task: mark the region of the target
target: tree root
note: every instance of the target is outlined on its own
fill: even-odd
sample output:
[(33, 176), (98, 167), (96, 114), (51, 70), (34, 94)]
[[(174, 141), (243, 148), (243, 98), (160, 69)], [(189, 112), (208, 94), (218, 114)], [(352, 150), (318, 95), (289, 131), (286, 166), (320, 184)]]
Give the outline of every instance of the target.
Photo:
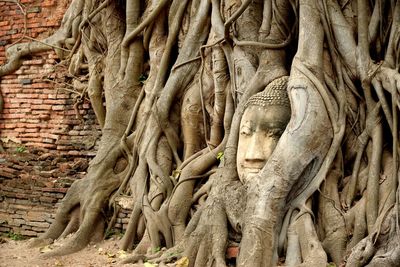
[[(238, 266), (273, 266), (287, 243), (286, 264), (294, 266), (325, 266), (329, 257), (338, 265), (343, 263), (345, 253), (350, 253), (347, 266), (394, 266), (400, 259), (396, 230), (398, 211), (398, 117), (400, 84), (399, 63), (400, 1), (374, 1), (372, 17), (368, 17), (369, 2), (359, 0), (356, 11), (350, 1), (341, 1), (291, 0), (224, 1), (220, 0), (95, 1), (73, 0), (57, 32), (45, 40), (13, 45), (7, 49), (8, 63), (0, 67), (0, 77), (19, 68), (23, 59), (31, 54), (54, 49), (60, 58), (70, 62), (69, 71), (73, 77), (89, 72), (87, 91), (103, 133), (98, 153), (91, 163), (86, 179), (74, 182), (57, 212), (55, 221), (46, 233), (30, 244), (42, 246), (68, 236), (64, 246), (44, 255), (46, 257), (76, 252), (91, 242), (103, 238), (105, 225), (110, 230), (115, 220), (106, 225), (107, 215), (114, 210), (116, 216), (115, 199), (121, 194), (130, 194), (134, 204), (127, 231), (122, 242), (122, 248), (130, 250), (137, 245), (132, 256), (124, 262), (145, 261), (163, 263), (183, 257), (189, 260), (189, 266), (225, 266), (226, 247), (231, 243), (240, 244)], [(287, 67), (291, 67), (289, 87), (292, 109), (291, 121), (263, 170), (248, 184), (243, 185), (237, 177), (236, 162), (239, 126), (247, 100), (277, 78), (288, 75)], [(360, 143), (356, 153), (351, 151), (357, 137)], [(155, 248), (164, 246), (169, 248), (153, 254)], [(318, 201), (311, 206), (306, 204), (311, 197)], [(312, 220), (318, 208), (318, 224)], [(392, 8), (386, 19), (380, 17)], [(75, 82), (83, 89), (87, 84)], [(381, 106), (385, 116), (379, 117)], [(0, 113), (3, 104), (0, 94)], [(321, 187), (319, 194), (312, 195)]]
[(225, 213), (222, 207), (217, 203), (212, 203), (208, 202), (202, 211), (202, 215), (195, 230), (191, 233), (183, 255), (189, 259), (189, 266), (206, 266), (215, 261), (215, 266), (226, 266), (225, 261), (225, 254), (228, 234), (227, 229), (227, 221)]
[(33, 40), (33, 42), (17, 44), (9, 47), (6, 51), (6, 55), (9, 61), (4, 65), (0, 67), (0, 77), (9, 74), (14, 71), (18, 69), (21, 65), (25, 56), (31, 55), (37, 53), (48, 51), (56, 47), (59, 50), (63, 50), (70, 51), (61, 47), (65, 40), (70, 37), (70, 30), (72, 26), (73, 19), (76, 15), (76, 14), (82, 12), (79, 8), (81, 0), (73, 0), (66, 12), (62, 21), (61, 26), (54, 34), (47, 38), (42, 41), (37, 40)]
[(316, 232), (313, 226), (313, 221), (309, 213), (304, 213), (294, 222), (292, 222), (292, 226), (295, 230), (297, 234), (300, 247), (302, 262), (297, 266), (326, 266), (328, 261), (326, 253), (323, 248), (322, 245), (318, 239)]
[(340, 208), (339, 194), (337, 188), (339, 179), (342, 175), (342, 171), (340, 171), (341, 166), (341, 162), (337, 159), (325, 182), (322, 186), (320, 197), (320, 202), (319, 215), (321, 222), (321, 228), (323, 228), (324, 235), (322, 239), (322, 244), (324, 249), (336, 265), (339, 266), (342, 261), (346, 251), (347, 236), (346, 221), (342, 211)]

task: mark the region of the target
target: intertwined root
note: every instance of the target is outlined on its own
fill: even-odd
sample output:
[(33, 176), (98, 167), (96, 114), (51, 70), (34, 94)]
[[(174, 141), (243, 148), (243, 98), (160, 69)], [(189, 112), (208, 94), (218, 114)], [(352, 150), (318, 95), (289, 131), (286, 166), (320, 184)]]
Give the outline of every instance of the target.
[[(57, 32), (42, 42), (21, 43), (7, 49), (8, 63), (0, 67), (0, 76), (10, 73), (20, 66), (25, 56), (54, 48), (61, 59), (71, 60), (69, 70), (72, 75), (89, 72), (87, 92), (103, 133), (102, 144), (86, 178), (73, 183), (57, 212), (55, 221), (44, 235), (33, 241), (31, 245), (42, 246), (72, 234), (65, 246), (45, 255), (61, 255), (75, 252), (94, 241), (102, 238), (107, 219), (104, 215), (117, 194), (129, 192), (135, 203), (127, 232), (122, 247), (128, 249), (140, 242), (129, 261), (146, 260), (165, 261), (184, 256), (195, 266), (213, 265), (224, 266), (228, 231), (243, 234), (238, 266), (274, 265), (287, 237), (287, 264), (324, 265), (327, 260), (326, 253), (338, 266), (352, 247), (348, 266), (396, 264), (399, 260), (398, 233), (393, 230), (398, 223), (389, 208), (398, 205), (396, 194), (398, 179), (398, 94), (400, 90), (399, 55), (400, 1), (360, 1), (356, 11), (348, 2), (343, 7), (336, 1), (299, 0), (231, 1), (210, 0), (192, 1), (97, 1), (73, 0)], [(292, 119), (274, 153), (260, 174), (244, 189), (236, 177), (236, 154), (240, 121), (247, 99), (279, 77), (288, 75), (289, 64)], [(310, 209), (317, 215), (315, 207), (306, 205), (307, 201), (326, 180), (321, 190), (318, 226), (322, 247), (313, 228), (316, 224)], [(174, 248), (153, 255), (147, 254), (147, 249), (163, 246)], [(204, 206), (189, 220), (189, 214), (199, 198)], [(215, 179), (210, 176), (217, 164), (221, 166)], [(381, 17), (385, 9), (393, 9), (386, 19)], [(298, 48), (294, 58), (287, 45)], [(373, 4), (371, 18), (367, 18), (369, 4)], [(390, 175), (386, 169), (395, 169)], [(388, 31), (378, 31), (387, 26)]]
[(347, 266), (355, 267), (362, 266), (397, 266), (400, 259), (399, 235), (398, 228), (399, 222), (396, 213), (396, 208), (392, 207), (381, 214), (371, 234), (370, 234), (359, 242), (353, 247), (350, 255), (347, 261)]
[[(45, 257), (65, 255), (76, 252), (84, 248), (91, 241), (95, 242), (102, 241), (104, 234), (105, 219), (100, 211), (102, 207), (101, 208), (93, 202), (93, 195), (91, 201), (84, 198), (91, 195), (86, 192), (87, 186), (89, 180), (85, 179), (74, 182), (57, 211), (55, 220), (49, 229), (40, 237), (32, 241), (30, 245), (35, 247), (48, 245), (60, 238), (64, 238), (70, 234), (74, 235), (66, 241), (68, 242), (62, 246), (44, 254)], [(97, 193), (97, 197), (100, 197)]]
[[(112, 194), (121, 184), (121, 176), (123, 177), (129, 169), (125, 163), (123, 166), (118, 165), (122, 153), (118, 146), (110, 145), (102, 147), (107, 152), (107, 157), (103, 157), (99, 162), (94, 161), (89, 168), (87, 176), (84, 179), (75, 181), (71, 186), (56, 213), (55, 220), (47, 231), (43, 235), (32, 242), (30, 246), (40, 246), (48, 244), (59, 238), (62, 238), (73, 233), (73, 236), (63, 246), (48, 253), (45, 256), (65, 255), (79, 251), (92, 241), (97, 242), (104, 238), (104, 231), (106, 224), (105, 210), (109, 199)], [(121, 167), (122, 171), (115, 168), (117, 166)]]

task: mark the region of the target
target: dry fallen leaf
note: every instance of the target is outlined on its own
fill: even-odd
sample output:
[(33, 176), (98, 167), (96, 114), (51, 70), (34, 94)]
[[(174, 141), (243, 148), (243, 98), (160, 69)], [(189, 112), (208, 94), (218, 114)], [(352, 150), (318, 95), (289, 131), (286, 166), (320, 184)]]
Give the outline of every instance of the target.
[(106, 261), (108, 261), (108, 263), (114, 263), (118, 261), (114, 258), (110, 258)]
[(116, 257), (115, 253), (109, 252), (106, 253), (109, 258), (115, 258)]
[(54, 264), (54, 266), (64, 266), (62, 262), (58, 260), (56, 260)]
[(52, 251), (52, 248), (48, 245), (46, 246), (45, 246), (39, 249), (40, 253), (44, 253)]
[(128, 256), (126, 252), (127, 251), (121, 250), (120, 249), (117, 253), (117, 257), (122, 259), (127, 257)]
[(157, 265), (147, 262), (145, 262), (144, 265), (144, 267), (157, 267)]
[(176, 267), (188, 267), (189, 265), (189, 259), (187, 257), (183, 257), (176, 262)]

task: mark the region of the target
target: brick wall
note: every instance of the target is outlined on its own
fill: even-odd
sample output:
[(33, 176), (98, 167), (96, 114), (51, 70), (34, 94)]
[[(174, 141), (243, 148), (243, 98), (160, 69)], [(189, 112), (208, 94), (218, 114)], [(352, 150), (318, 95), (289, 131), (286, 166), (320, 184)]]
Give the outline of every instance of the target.
[[(66, 155), (62, 155), (56, 152), (46, 152), (42, 149), (35, 149), (33, 147), (29, 153), (19, 152), (0, 154), (0, 227), (0, 233), (6, 233), (11, 232), (20, 234), (30, 237), (34, 237), (41, 233), (45, 232), (54, 220), (56, 210), (72, 182), (85, 176), (89, 162), (89, 158)], [(129, 197), (119, 197), (118, 202), (121, 207), (114, 226), (115, 230), (120, 231), (125, 230), (129, 221), (129, 216), (131, 212), (132, 202)]]
[(4, 147), (10, 149), (16, 149), (20, 147), (31, 147), (42, 148), (68, 155), (93, 156), (96, 142), (100, 134), (99, 128), (95, 120), (95, 116), (87, 99), (76, 106), (75, 93), (69, 92), (57, 84), (44, 81), (49, 75), (52, 79), (52, 71), (45, 68), (54, 64), (55, 55), (53, 53), (36, 56), (31, 60), (25, 61), (20, 69), (13, 74), (1, 78), (0, 88), (4, 101), (4, 108), (0, 116), (0, 139)]
[[(0, 232), (12, 231), (28, 236), (34, 236), (46, 230), (54, 218), (55, 209), (72, 182), (84, 176), (88, 163), (95, 154), (100, 134), (100, 130), (88, 100), (84, 98), (81, 103), (76, 104), (77, 93), (71, 90), (72, 79), (64, 78), (65, 69), (53, 51), (32, 56), (24, 62), (20, 69), (14, 73), (0, 78), (0, 91), (4, 100), (4, 109), (0, 116), (0, 139), (7, 153), (0, 155)], [(26, 14), (26, 36), (41, 39), (48, 36), (57, 29), (70, 0), (20, 0), (22, 8)], [(24, 14), (16, 3), (0, 1), (0, 65), (5, 63), (5, 48), (18, 41), (24, 34)], [(127, 215), (121, 214), (118, 223)], [(21, 42), (30, 41), (25, 39)]]
[[(95, 143), (99, 136), (99, 129), (96, 123), (94, 114), (87, 99), (75, 106), (79, 92), (73, 90), (72, 79), (65, 78), (66, 67), (61, 64), (54, 52), (50, 52), (32, 56), (29, 60), (24, 61), (23, 65), (14, 73), (0, 78), (0, 90), (4, 99), (4, 109), (0, 116), (0, 138), (5, 148), (30, 147), (39, 147), (69, 155), (92, 156)], [(26, 14), (27, 22), (27, 28), (26, 35), (31, 37), (40, 39), (46, 37), (58, 28), (64, 12), (68, 5), (69, 0), (58, 1), (52, 0), (39, 1), (35, 0), (21, 0), (22, 8)], [(18, 4), (7, 2), (0, 2), (0, 64), (5, 63), (5, 48), (17, 41), (23, 36), (24, 28), (24, 16)]]
[(83, 178), (88, 165), (88, 159), (71, 156), (63, 156), (56, 153), (42, 151), (44, 150), (31, 149), (30, 153), (18, 152), (14, 153), (0, 154), (0, 163), (2, 167), (0, 171), (1, 194), (0, 195), (0, 232), (12, 232), (21, 234), (25, 236), (34, 236), (45, 231), (54, 219), (55, 208), (59, 205), (59, 201), (63, 198), (69, 187), (75, 179)]
[(0, 64), (4, 59), (4, 46), (12, 44), (21, 38), (25, 30), (24, 26), (25, 22), (23, 12), (26, 12), (26, 25), (27, 27), (26, 36), (33, 38), (43, 38), (49, 36), (59, 25), (70, 0), (20, 0), (20, 6), (15, 3), (0, 1)]

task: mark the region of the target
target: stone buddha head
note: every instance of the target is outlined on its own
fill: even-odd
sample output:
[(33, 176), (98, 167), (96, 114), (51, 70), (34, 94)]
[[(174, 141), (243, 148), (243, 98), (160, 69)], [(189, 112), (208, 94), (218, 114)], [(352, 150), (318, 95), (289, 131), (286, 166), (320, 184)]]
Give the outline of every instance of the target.
[(244, 184), (258, 173), (264, 166), (274, 150), (280, 137), (284, 131), (290, 119), (291, 113), (290, 104), (286, 88), (287, 88), (288, 76), (284, 76), (273, 81), (261, 92), (257, 93), (249, 99), (245, 106), (245, 110), (241, 119), (238, 148), (237, 153), (237, 169), (240, 181)]

